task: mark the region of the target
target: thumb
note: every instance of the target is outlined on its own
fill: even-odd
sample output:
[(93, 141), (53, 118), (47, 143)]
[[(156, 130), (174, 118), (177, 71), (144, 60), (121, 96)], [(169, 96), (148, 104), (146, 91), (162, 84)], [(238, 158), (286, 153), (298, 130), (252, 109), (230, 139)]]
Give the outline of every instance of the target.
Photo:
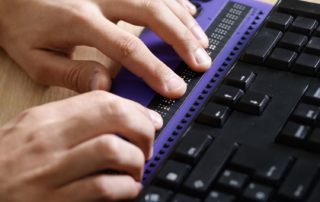
[(65, 87), (75, 91), (79, 93), (83, 93), (88, 92), (94, 90), (102, 90), (109, 91), (111, 87), (111, 78), (106, 68), (101, 64), (95, 61), (80, 61), (72, 60), (62, 55), (59, 55), (53, 52), (42, 51), (40, 49), (36, 54), (32, 54), (35, 61), (32, 61), (33, 66), (25, 68), (26, 72), (37, 82), (46, 85)]

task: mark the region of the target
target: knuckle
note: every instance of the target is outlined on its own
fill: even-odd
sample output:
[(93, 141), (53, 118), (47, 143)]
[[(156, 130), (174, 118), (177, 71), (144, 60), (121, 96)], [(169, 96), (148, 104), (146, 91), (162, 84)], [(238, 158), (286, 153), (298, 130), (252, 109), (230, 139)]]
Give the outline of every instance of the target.
[(33, 121), (43, 120), (45, 115), (46, 114), (48, 113), (47, 110), (45, 110), (43, 106), (41, 107), (37, 107), (29, 109), (28, 109), (24, 111), (18, 115), (17, 120), (19, 122), (24, 120)]
[(195, 43), (195, 39), (193, 35), (189, 30), (190, 29), (186, 29), (183, 35), (182, 36), (181, 41), (184, 45), (188, 45), (192, 44), (191, 45), (195, 44), (194, 41)]
[(80, 89), (78, 84), (80, 84), (80, 78), (81, 72), (82, 72), (84, 68), (83, 67), (83, 63), (79, 62), (81, 63), (76, 63), (74, 66), (66, 68), (64, 68), (65, 70), (63, 74), (63, 80), (68, 88), (71, 88), (77, 91), (78, 92), (80, 92)]
[(107, 199), (112, 200), (113, 198), (113, 186), (106, 186), (105, 177), (97, 177), (93, 182), (92, 186), (95, 191), (97, 195), (104, 199)]
[(95, 90), (97, 91), (93, 91), (87, 94), (90, 98), (91, 99), (96, 102), (99, 103), (106, 103), (107, 99), (108, 101), (112, 95), (112, 94), (109, 93), (105, 91), (99, 90)]
[(134, 36), (130, 36), (128, 37), (123, 37), (119, 38), (116, 44), (118, 48), (122, 59), (128, 58), (133, 54), (139, 52), (143, 45), (141, 41), (137, 38)]
[(182, 19), (187, 22), (191, 22), (194, 21), (192, 16), (190, 14), (186, 9), (181, 9), (181, 10), (177, 17), (180, 19)]
[(108, 154), (108, 160), (111, 156), (114, 159), (118, 159), (120, 146), (121, 144), (121, 140), (117, 137), (113, 135), (109, 135), (107, 136), (103, 136), (99, 139), (97, 147), (98, 153), (103, 154)]
[(69, 4), (68, 11), (71, 15), (71, 21), (74, 22), (82, 24), (86, 24), (90, 25), (91, 18), (94, 13), (93, 10), (92, 4), (83, 2), (82, 4), (74, 3)]
[(42, 153), (51, 149), (52, 147), (52, 143), (48, 140), (47, 135), (48, 137), (48, 130), (47, 130), (43, 128), (38, 128), (37, 131), (34, 131), (29, 134), (26, 142), (32, 144), (33, 144), (33, 148), (34, 152), (40, 153), (40, 152)]
[(158, 14), (163, 14), (166, 8), (166, 7), (162, 0), (145, 0), (144, 2), (144, 6), (147, 11), (153, 15)]
[(113, 118), (115, 121), (120, 122), (124, 122), (128, 121), (130, 115), (129, 114), (130, 109), (127, 109), (128, 106), (123, 99), (112, 99), (114, 100), (110, 100), (107, 105), (107, 110), (106, 108), (107, 113), (106, 115)]
[(46, 71), (46, 67), (41, 67), (39, 68), (27, 68), (27, 71), (29, 75), (32, 79), (38, 83), (39, 83), (43, 85), (48, 85), (46, 77), (47, 72)]
[(138, 168), (143, 168), (145, 163), (145, 158), (143, 153), (142, 150), (141, 150), (137, 148), (134, 153), (133, 151), (132, 153), (135, 159), (136, 164), (137, 162)]
[(169, 69), (161, 62), (157, 63), (154, 67), (153, 72), (153, 76), (154, 74), (156, 78), (164, 79), (164, 81), (165, 81), (169, 80), (171, 73)]

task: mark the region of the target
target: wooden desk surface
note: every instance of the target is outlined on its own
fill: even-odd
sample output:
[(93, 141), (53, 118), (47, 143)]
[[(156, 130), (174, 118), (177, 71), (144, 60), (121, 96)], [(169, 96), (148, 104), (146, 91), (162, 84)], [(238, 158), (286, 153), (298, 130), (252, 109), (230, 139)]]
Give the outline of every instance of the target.
[[(24, 110), (42, 104), (67, 98), (77, 94), (73, 91), (57, 87), (48, 87), (38, 84), (29, 78), (27, 74), (7, 55), (5, 51), (0, 48), (0, 110), (1, 108), (0, 117), (0, 126), (8, 121)], [(102, 63), (110, 72), (113, 77), (115, 76), (121, 66), (105, 56), (94, 48), (82, 47), (78, 47), (76, 51), (76, 55), (75, 59), (91, 60), (95, 60)], [(121, 22), (120, 21), (119, 26), (128, 31), (138, 36), (143, 28), (137, 27)], [(275, 4), (278, 0), (260, 0), (263, 1)], [(308, 0), (310, 1), (319, 2), (320, 0)]]

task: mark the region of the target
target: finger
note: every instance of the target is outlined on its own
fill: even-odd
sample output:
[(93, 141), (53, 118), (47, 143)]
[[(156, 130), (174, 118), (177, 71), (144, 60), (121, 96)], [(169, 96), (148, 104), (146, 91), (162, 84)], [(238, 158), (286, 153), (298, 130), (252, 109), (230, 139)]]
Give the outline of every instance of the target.
[(182, 6), (192, 15), (196, 14), (197, 10), (195, 6), (191, 3), (190, 4), (189, 0), (175, 0)]
[[(185, 25), (181, 21), (167, 6), (162, 0), (151, 0), (129, 1), (118, 1), (114, 0), (110, 10), (110, 6), (104, 5), (103, 9), (106, 16), (112, 18), (117, 18), (117, 20), (125, 20), (131, 23), (148, 26), (151, 29), (162, 39), (173, 47), (179, 56), (195, 71), (206, 71), (211, 65), (211, 59), (206, 52), (199, 41)], [(174, 1), (173, 2), (180, 7), (183, 12), (180, 16), (191, 18), (190, 14)], [(99, 24), (100, 29), (105, 32), (109, 30)], [(202, 39), (207, 40), (206, 34), (201, 34)], [(190, 24), (190, 27), (195, 27), (195, 24)], [(101, 1), (102, 3), (106, 4), (105, 1)], [(197, 23), (194, 20), (193, 23)]]
[(114, 135), (102, 135), (81, 144), (67, 151), (61, 156), (59, 166), (52, 175), (56, 185), (69, 183), (71, 181), (108, 169), (118, 170), (127, 173), (137, 181), (141, 181), (142, 177), (145, 160), (144, 155), (140, 149), (134, 145)]
[(31, 77), (36, 81), (44, 85), (59, 86), (68, 88), (73, 90), (79, 93), (83, 93), (88, 92), (94, 90), (102, 90), (109, 91), (111, 87), (111, 78), (106, 68), (101, 64), (97, 62), (93, 61), (75, 61), (70, 59), (66, 57), (53, 52), (41, 50), (33, 50), (29, 55), (29, 60), (33, 61), (31, 62), (32, 66), (27, 67), (26, 69)]
[[(155, 132), (155, 127), (149, 111), (144, 107), (132, 101), (124, 99), (107, 92), (101, 91), (94, 91), (85, 94), (47, 105), (38, 112), (39, 115), (45, 113), (50, 115), (49, 124), (54, 123), (59, 126), (57, 132), (52, 134), (54, 139), (58, 142), (64, 142), (63, 148), (72, 148), (83, 142), (87, 141), (102, 134), (120, 134), (129, 140), (143, 151), (147, 160), (152, 157), (152, 148)], [(154, 113), (154, 115), (158, 115), (159, 122), (162, 122), (160, 114)]]
[(87, 45), (96, 47), (104, 53), (114, 60), (119, 62), (128, 69), (146, 82), (154, 90), (164, 96), (172, 99), (176, 99), (182, 96), (186, 90), (186, 83), (162, 62), (151, 53), (149, 49), (145, 46), (141, 40), (131, 34), (126, 32), (112, 23), (106, 20), (102, 15), (100, 20), (97, 20), (91, 24), (98, 23), (100, 25), (92, 25), (96, 28), (88, 30), (96, 30), (88, 33), (88, 37), (85, 36), (81, 41), (89, 40)]
[[(192, 33), (200, 42), (205, 49), (207, 47), (209, 43), (208, 39), (206, 35), (202, 29), (193, 17), (188, 13), (186, 11), (178, 2), (170, 0), (163, 0), (164, 2), (171, 10)], [(185, 4), (182, 5), (188, 5), (187, 7), (191, 5), (195, 8), (195, 13), (196, 11), (196, 9), (194, 5), (192, 4), (187, 0), (179, 0), (181, 1)]]
[(101, 175), (97, 175), (99, 176), (94, 176), (75, 181), (75, 182), (62, 187), (57, 191), (57, 195), (60, 198), (56, 201), (67, 202), (77, 202), (100, 201), (117, 201), (132, 200), (137, 197), (143, 186), (139, 183), (135, 182), (135, 180), (129, 176), (121, 176)]

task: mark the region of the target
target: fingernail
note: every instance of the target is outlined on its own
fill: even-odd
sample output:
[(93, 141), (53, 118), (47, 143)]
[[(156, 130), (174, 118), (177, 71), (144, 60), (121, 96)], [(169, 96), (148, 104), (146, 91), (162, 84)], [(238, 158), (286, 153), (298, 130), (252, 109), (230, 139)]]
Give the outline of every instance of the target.
[(194, 13), (196, 12), (196, 8), (193, 4), (188, 1), (186, 1), (185, 4), (186, 8), (190, 11)]
[(192, 29), (192, 32), (195, 37), (199, 40), (201, 40), (206, 37), (206, 36), (202, 29), (198, 26), (194, 26)]
[(91, 89), (92, 91), (95, 90), (99, 90), (99, 72), (96, 72), (93, 77), (91, 85)]
[(139, 192), (140, 191), (143, 189), (143, 185), (141, 183), (137, 182), (136, 183), (136, 184), (138, 188)]
[(153, 122), (156, 124), (158, 124), (162, 122), (162, 117), (156, 112), (152, 110), (149, 110), (149, 112)]
[(197, 49), (195, 53), (195, 58), (197, 63), (200, 64), (204, 64), (213, 62), (211, 60), (211, 59), (205, 50), (201, 47)]
[(179, 89), (185, 85), (186, 85), (185, 82), (181, 81), (183, 80), (175, 76), (174, 76), (169, 80), (168, 85), (168, 90), (169, 92), (174, 91)]

